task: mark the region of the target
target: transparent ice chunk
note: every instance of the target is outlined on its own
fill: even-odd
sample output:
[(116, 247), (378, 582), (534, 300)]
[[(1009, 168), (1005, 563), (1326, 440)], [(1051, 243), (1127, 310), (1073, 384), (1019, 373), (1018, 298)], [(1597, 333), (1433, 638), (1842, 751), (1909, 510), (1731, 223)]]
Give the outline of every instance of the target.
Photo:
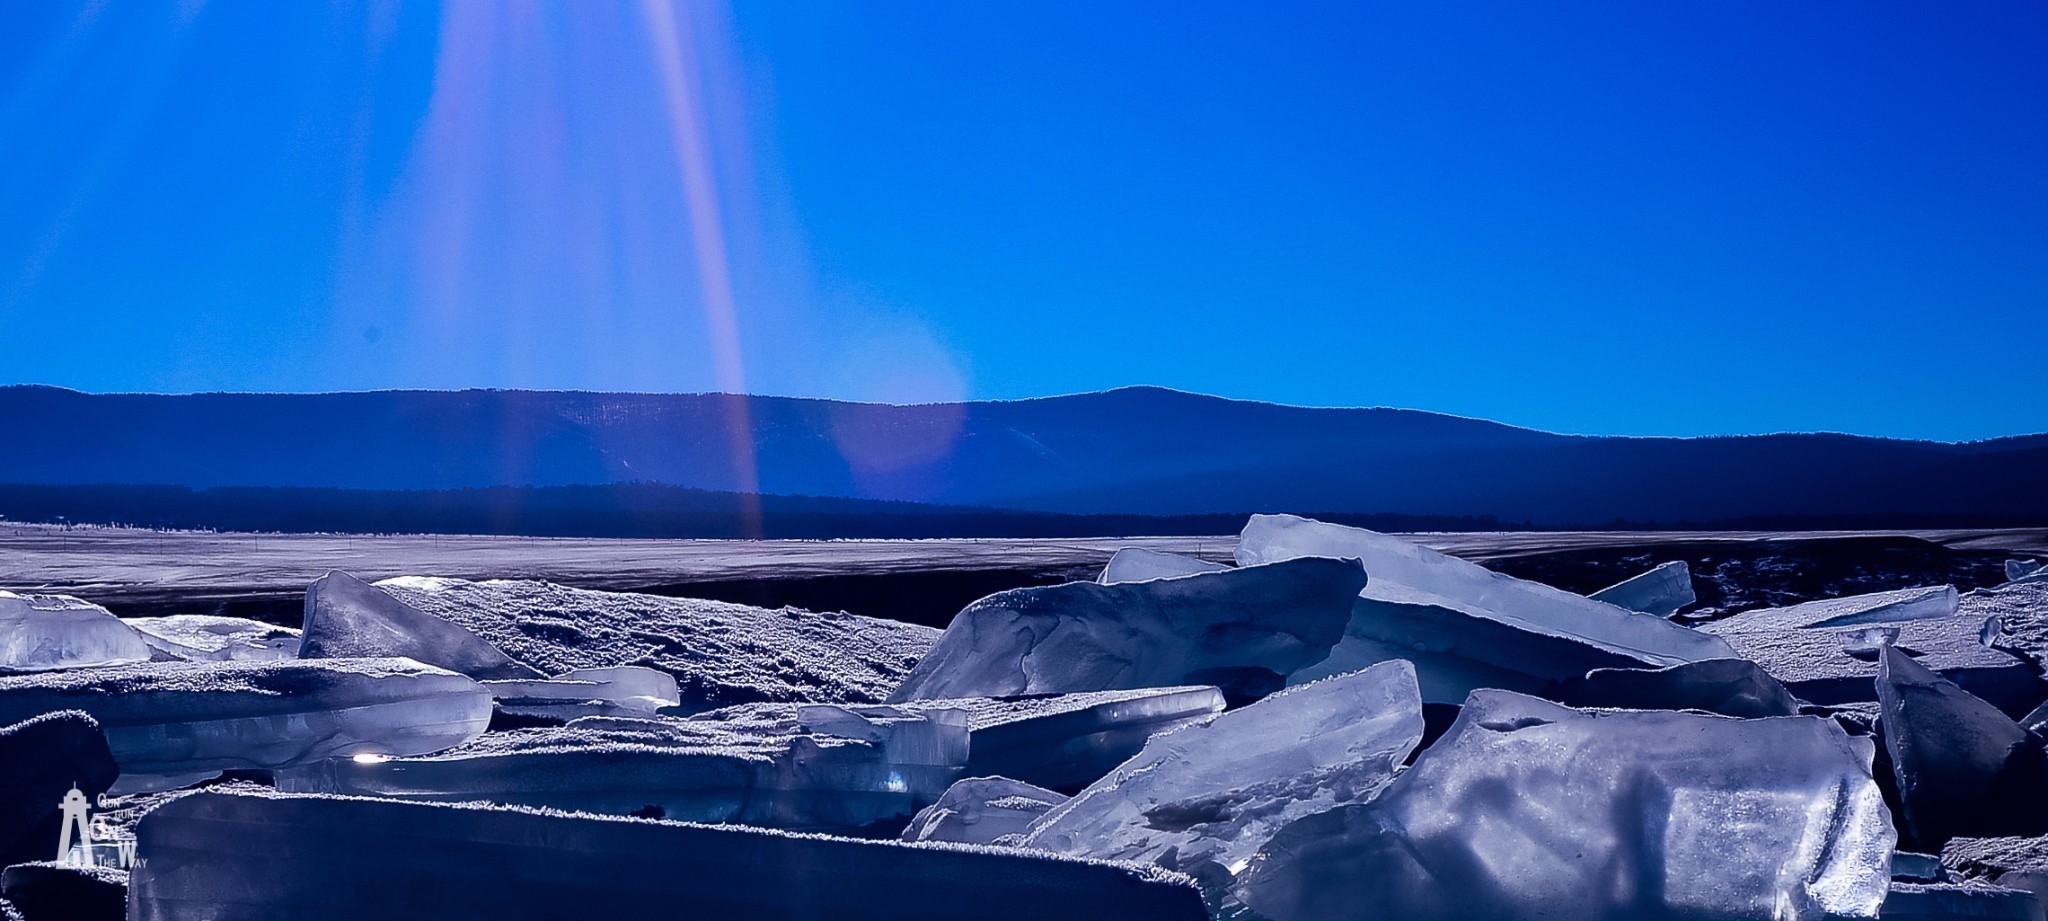
[(573, 670), (551, 679), (489, 680), (482, 682), (491, 693), (499, 709), (517, 715), (567, 721), (586, 716), (628, 715), (653, 715), (665, 707), (677, 707), (681, 701), (679, 686), (672, 674), (640, 666), (617, 666)]
[(1034, 823), (1022, 845), (1066, 854), (1151, 863), (1196, 877), (1215, 907), (1225, 906), (1232, 879), (1276, 830), (1296, 818), (1369, 798), (1392, 778), (1396, 769), (1420, 741), (1424, 726), (1413, 666), (1398, 660), (1291, 689), (1208, 721), (1154, 737), (1139, 754)]
[(1065, 795), (1004, 777), (969, 777), (956, 782), (934, 803), (920, 811), (901, 835), (904, 841), (939, 841), (972, 844), (992, 844), (1001, 839), (1021, 836), (1028, 831), (1032, 822), (1069, 798)]
[(1289, 680), (1300, 683), (1399, 657), (1415, 663), (1425, 701), (1456, 704), (1477, 687), (1538, 691), (1596, 668), (1656, 667), (1736, 655), (1723, 640), (1662, 619), (1492, 571), (1390, 535), (1286, 515), (1254, 515), (1241, 534), (1236, 559), (1243, 566), (1309, 556), (1361, 559), (1370, 578), (1357, 600), (1342, 641), (1321, 664), (1299, 671)]
[(1646, 572), (1588, 595), (1594, 600), (1613, 604), (1630, 610), (1667, 618), (1697, 601), (1688, 564), (1682, 560), (1664, 563)]
[(684, 718), (583, 718), (560, 727), (494, 732), (460, 748), (420, 757), (373, 761), (338, 759), (276, 775), (279, 789), (447, 801), (478, 800), (590, 812), (801, 829), (848, 831), (907, 816), (936, 799), (963, 772), (969, 748), (966, 714), (952, 710), (910, 711), (878, 706), (751, 704)]
[(1097, 580), (1102, 584), (1142, 581), (1226, 570), (1231, 567), (1189, 557), (1141, 548), (1128, 548), (1117, 549)]
[(330, 572), (307, 588), (300, 658), (311, 659), (354, 657), (403, 656), (481, 679), (541, 678), (539, 671), (510, 659), (505, 652), (463, 627), (421, 611), (381, 589), (345, 573)]
[(1109, 585), (1083, 582), (1009, 590), (975, 601), (957, 615), (938, 642), (891, 696), (891, 702), (944, 698), (1006, 696), (1200, 684), (1215, 685), (1233, 700), (1251, 700), (1280, 688), (1288, 676), (1323, 659), (1342, 636), (1353, 600), (1367, 579), (1355, 561), (1309, 558), (1209, 573)]
[(2048, 834), (2048, 757), (2044, 757), (2039, 740), (1987, 702), (1925, 668), (1899, 648), (1883, 648), (1876, 690), (1880, 704), (1879, 725), (1890, 757), (1902, 805), (1902, 831), (1918, 846), (1933, 848), (1958, 835)]
[(1484, 690), (1473, 693), (1453, 726), (1373, 801), (1313, 814), (1287, 826), (1259, 851), (1236, 889), (1243, 902), (1271, 921), (1345, 918), (1367, 905), (1378, 916), (1414, 921), (1581, 918), (1768, 918), (1789, 921), (1875, 917), (1886, 894), (1895, 835), (1872, 770), (1873, 746), (1826, 719), (1802, 716), (1748, 720), (1673, 711), (1580, 711), (1511, 692)]
[(30, 671), (132, 663), (150, 660), (152, 651), (142, 636), (104, 608), (73, 596), (49, 594), (22, 594), (0, 590), (0, 671)]
[(204, 791), (166, 803), (141, 819), (136, 836), (140, 862), (130, 875), (130, 916), (143, 921), (361, 921), (378, 917), (451, 920), (591, 918), (831, 919), (839, 921), (1067, 921), (1084, 918), (1206, 921), (1199, 898), (1186, 881), (1158, 871), (1007, 849), (869, 840), (638, 819), (584, 816), (469, 804), (452, 805), (270, 793)]
[(467, 677), (405, 658), (266, 662), (155, 662), (0, 678), (0, 724), (59, 709), (82, 710), (98, 722), (122, 771), (114, 792), (134, 792), (178, 786), (225, 770), (282, 768), (339, 756), (383, 757), (422, 754), (456, 746), (482, 735), (492, 713), (488, 692)]
[(1099, 779), (1139, 751), (1151, 736), (1212, 717), (1226, 708), (1222, 694), (1215, 687), (1193, 686), (1014, 697), (941, 699), (899, 705), (911, 709), (957, 709), (967, 714), (971, 732), (970, 755), (966, 770), (969, 775), (999, 775), (1061, 792), (1076, 792)]
[(169, 657), (186, 660), (242, 661), (267, 661), (297, 658), (301, 642), (300, 631), (243, 618), (211, 615), (171, 615), (167, 616), (126, 618), (124, 622), (141, 633), (150, 647)]

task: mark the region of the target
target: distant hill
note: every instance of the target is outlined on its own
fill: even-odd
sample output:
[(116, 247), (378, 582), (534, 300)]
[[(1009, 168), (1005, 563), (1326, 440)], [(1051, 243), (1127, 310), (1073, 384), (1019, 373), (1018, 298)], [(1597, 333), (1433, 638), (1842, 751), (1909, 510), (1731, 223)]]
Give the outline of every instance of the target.
[(792, 398), (508, 391), (398, 391), (332, 394), (89, 395), (45, 386), (0, 387), (0, 484), (131, 484), (417, 491), (642, 483), (790, 496), (885, 500), (1050, 513), (1195, 516), (1274, 510), (1426, 516), (1485, 516), (1542, 526), (1788, 520), (2048, 522), (2048, 434), (1957, 445), (1822, 434), (1686, 439), (1567, 436), (1412, 410), (1296, 408), (1145, 388), (1019, 401), (893, 406)]

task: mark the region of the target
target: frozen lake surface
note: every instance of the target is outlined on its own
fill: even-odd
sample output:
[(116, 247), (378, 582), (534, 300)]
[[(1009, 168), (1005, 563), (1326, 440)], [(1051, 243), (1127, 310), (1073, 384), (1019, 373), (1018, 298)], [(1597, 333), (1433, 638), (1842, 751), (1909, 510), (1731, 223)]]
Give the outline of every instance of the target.
[[(424, 573), (463, 579), (540, 579), (582, 588), (712, 597), (749, 603), (831, 609), (943, 624), (942, 617), (980, 596), (1009, 587), (1093, 578), (1116, 549), (1138, 547), (1219, 562), (1231, 561), (1238, 536), (881, 540), (681, 540), (483, 536), (224, 533), (0, 523), (0, 587), (80, 595), (126, 615), (223, 611), (296, 625), (298, 605), (307, 585), (332, 569), (370, 580)], [(1840, 543), (1879, 538), (1910, 538), (1930, 552), (1958, 551), (1989, 565), (2001, 555), (2048, 556), (2048, 528), (1989, 530), (1757, 532), (1481, 532), (1402, 535), (1425, 546), (1531, 578), (1550, 578), (1541, 561), (1564, 554), (1595, 554), (1607, 560), (1626, 559), (1633, 548), (1655, 558), (1659, 547), (1750, 546), (1773, 541)], [(889, 604), (911, 595), (933, 596), (895, 612)]]

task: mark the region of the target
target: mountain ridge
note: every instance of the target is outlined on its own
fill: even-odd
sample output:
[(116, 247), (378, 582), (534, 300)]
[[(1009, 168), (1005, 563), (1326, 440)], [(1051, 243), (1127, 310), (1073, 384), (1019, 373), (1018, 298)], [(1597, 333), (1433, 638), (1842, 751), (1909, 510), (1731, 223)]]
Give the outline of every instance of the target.
[(1955, 443), (1824, 433), (1675, 437), (1562, 434), (1419, 410), (1378, 407), (1299, 407), (1145, 387), (1020, 400), (893, 405), (792, 397), (503, 390), (398, 390), (308, 394), (89, 394), (38, 385), (0, 386), (0, 423), (17, 438), (0, 456), (0, 482), (412, 490), (653, 482), (709, 490), (902, 501), (1075, 514), (1187, 515), (1259, 508), (1436, 515), (1488, 515), (1533, 522), (1711, 520), (1780, 515), (2048, 515), (2048, 433)]

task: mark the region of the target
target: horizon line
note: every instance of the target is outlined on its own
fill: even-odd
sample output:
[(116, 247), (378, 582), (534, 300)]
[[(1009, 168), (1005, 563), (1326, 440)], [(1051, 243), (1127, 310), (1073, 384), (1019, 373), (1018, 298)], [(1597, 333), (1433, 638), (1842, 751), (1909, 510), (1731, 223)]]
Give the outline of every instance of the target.
[(2048, 436), (2048, 431), (2025, 431), (1983, 438), (1950, 440), (1862, 434), (1830, 429), (1735, 432), (1688, 435), (1651, 435), (1557, 431), (1493, 419), (1429, 409), (1383, 405), (1313, 405), (1220, 395), (1155, 384), (1126, 384), (1104, 389), (1011, 398), (964, 399), (945, 401), (893, 402), (771, 393), (735, 393), (721, 390), (687, 391), (610, 390), (575, 388), (471, 387), (455, 388), (405, 387), (333, 390), (279, 391), (247, 390), (158, 391), (123, 390), (95, 391), (51, 384), (22, 382), (0, 385), (0, 389), (45, 389), (85, 396), (199, 397), (204, 396), (340, 396), (345, 395), (498, 393), (649, 397), (734, 397), (904, 408), (1028, 403), (1113, 394), (1128, 391), (1154, 391), (1225, 402), (1306, 411), (1369, 411), (1414, 413), (1504, 427), (1528, 432), (1572, 438), (1687, 441), (1794, 436), (1844, 437), (1877, 441), (1963, 446)]

